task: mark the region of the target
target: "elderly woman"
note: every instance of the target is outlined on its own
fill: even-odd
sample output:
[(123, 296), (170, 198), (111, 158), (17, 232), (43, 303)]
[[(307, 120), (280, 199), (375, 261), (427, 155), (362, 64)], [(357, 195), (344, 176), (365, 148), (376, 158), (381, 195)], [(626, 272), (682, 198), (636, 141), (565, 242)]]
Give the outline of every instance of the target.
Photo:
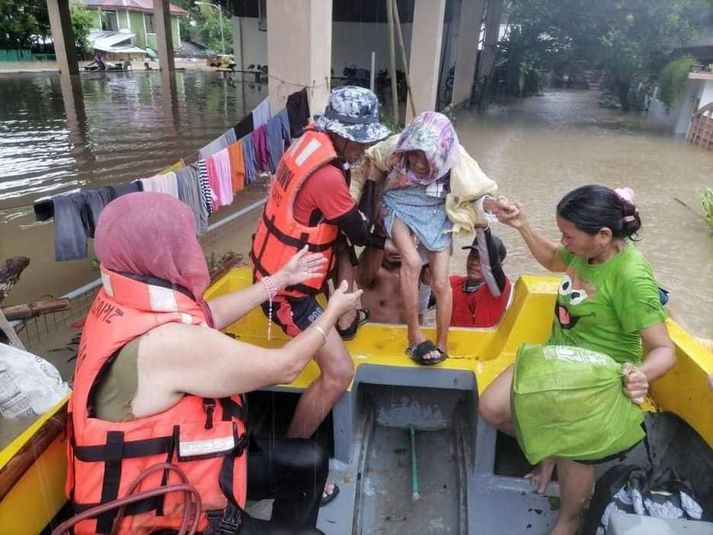
[[(68, 495), (78, 512), (123, 497), (135, 482), (141, 492), (177, 483), (184, 477), (199, 492), (202, 504), (197, 530), (207, 533), (318, 533), (314, 528), (328, 469), (328, 457), (315, 443), (304, 439), (247, 439), (246, 416), (241, 394), (278, 383), (290, 383), (323, 344), (339, 316), (353, 308), (358, 293), (346, 294), (343, 286), (334, 293), (325, 312), (306, 329), (280, 349), (264, 349), (233, 339), (220, 331), (285, 287), (305, 281), (323, 266), (323, 256), (299, 252), (278, 272), (251, 287), (207, 301), (202, 298), (210, 280), (205, 259), (193, 232), (193, 217), (189, 208), (167, 194), (142, 192), (126, 195), (110, 203), (101, 214), (97, 227), (95, 247), (100, 263), (103, 285), (88, 315), (82, 338), (70, 406)], [(120, 534), (178, 529), (183, 519), (181, 493), (174, 492), (130, 506), (117, 527)], [(75, 533), (110, 533), (114, 524), (116, 511), (107, 511), (77, 524)], [(252, 519), (243, 510), (247, 498), (259, 499), (275, 498), (271, 522)]]

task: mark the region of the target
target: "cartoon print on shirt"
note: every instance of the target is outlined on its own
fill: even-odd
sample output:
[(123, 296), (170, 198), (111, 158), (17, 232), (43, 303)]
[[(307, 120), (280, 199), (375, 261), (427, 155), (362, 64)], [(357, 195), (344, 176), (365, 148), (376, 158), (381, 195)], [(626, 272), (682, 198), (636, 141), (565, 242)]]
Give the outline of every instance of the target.
[(593, 312), (586, 314), (577, 315), (572, 309), (590, 299), (594, 299), (596, 295), (596, 289), (587, 280), (580, 278), (572, 268), (569, 268), (563, 278), (558, 289), (558, 293), (555, 305), (555, 315), (561, 327), (566, 330), (574, 328), (581, 318), (594, 316)]

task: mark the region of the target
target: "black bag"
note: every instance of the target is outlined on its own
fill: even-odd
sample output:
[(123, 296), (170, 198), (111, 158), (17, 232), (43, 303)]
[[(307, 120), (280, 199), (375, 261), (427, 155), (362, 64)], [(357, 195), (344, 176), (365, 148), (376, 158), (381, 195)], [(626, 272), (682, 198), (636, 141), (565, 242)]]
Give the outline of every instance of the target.
[(611, 468), (600, 477), (595, 486), (595, 490), (585, 518), (581, 535), (604, 535), (612, 514), (619, 512), (665, 519), (701, 520), (703, 511), (696, 499), (695, 492), (689, 483), (681, 479), (673, 469), (668, 468), (656, 474), (640, 466), (621, 464)]

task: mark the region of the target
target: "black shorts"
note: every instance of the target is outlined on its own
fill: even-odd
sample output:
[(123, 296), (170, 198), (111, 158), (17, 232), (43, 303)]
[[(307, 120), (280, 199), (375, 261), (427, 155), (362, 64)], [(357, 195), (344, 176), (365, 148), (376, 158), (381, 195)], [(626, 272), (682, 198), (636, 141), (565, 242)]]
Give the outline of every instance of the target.
[[(273, 301), (272, 310), (272, 321), (279, 325), (286, 334), (292, 337), (295, 337), (308, 328), (320, 317), (324, 310), (317, 300), (315, 296), (307, 296), (298, 298), (292, 297), (279, 298)], [(269, 318), (269, 302), (266, 302), (261, 305), (265, 316)]]

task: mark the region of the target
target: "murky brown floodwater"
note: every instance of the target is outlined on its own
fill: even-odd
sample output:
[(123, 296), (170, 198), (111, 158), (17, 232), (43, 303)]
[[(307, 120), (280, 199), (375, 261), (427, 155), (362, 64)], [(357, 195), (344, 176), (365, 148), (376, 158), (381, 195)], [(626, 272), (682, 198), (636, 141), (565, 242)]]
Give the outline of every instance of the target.
[[(653, 266), (661, 286), (671, 290), (670, 310), (689, 328), (703, 336), (713, 337), (713, 234), (701, 218), (675, 201), (676, 196), (700, 213), (699, 192), (706, 187), (713, 187), (713, 154), (675, 139), (649, 124), (645, 117), (597, 108), (595, 92), (550, 92), (543, 96), (517, 100), (506, 107), (494, 109), (484, 115), (464, 114), (458, 118), (457, 127), (461, 142), (479, 162), (484, 171), (499, 183), (501, 192), (523, 202), (531, 219), (554, 239), (559, 239), (555, 221), (555, 205), (564, 194), (578, 186), (590, 183), (601, 183), (612, 187), (631, 186), (637, 192), (637, 202), (643, 223), (640, 246)], [(511, 275), (533, 272), (545, 272), (531, 256), (517, 233), (508, 227), (497, 225), (497, 231), (509, 246), (505, 269)], [(452, 261), (452, 268), (464, 270), (464, 256), (459, 249)]]
[[(13, 255), (27, 255), (33, 260), (8, 302), (25, 302), (48, 294), (59, 295), (97, 277), (90, 260), (61, 263), (53, 261), (52, 223), (35, 223), (30, 206), (36, 198), (81, 187), (118, 183), (150, 175), (203, 146), (266, 97), (266, 86), (226, 85), (212, 72), (177, 72), (175, 98), (163, 90), (159, 73), (105, 74), (82, 76), (82, 98), (75, 98), (75, 106), (66, 113), (58, 75), (0, 75), (0, 260)], [(672, 199), (677, 197), (699, 211), (698, 191), (713, 184), (713, 154), (688, 145), (649, 125), (644, 117), (597, 108), (595, 92), (558, 92), (520, 100), (481, 115), (466, 113), (459, 115), (457, 125), (462, 144), (476, 157), (485, 171), (500, 184), (501, 192), (524, 202), (531, 218), (555, 239), (554, 206), (569, 189), (595, 181), (612, 186), (630, 185), (637, 191), (643, 226), (641, 246), (654, 268), (661, 285), (671, 290), (671, 307), (696, 333), (713, 338), (713, 236), (702, 219)], [(506, 269), (512, 277), (528, 272), (543, 272), (528, 253), (518, 235), (507, 227), (497, 226), (509, 249)], [(464, 270), (464, 255), (458, 249), (450, 267), (454, 273)], [(247, 194), (253, 199), (260, 191)]]
[(31, 204), (38, 198), (81, 188), (122, 183), (149, 176), (184, 157), (188, 157), (238, 121), (267, 95), (267, 86), (248, 84), (230, 85), (212, 72), (191, 71), (175, 73), (175, 93), (164, 90), (160, 73), (139, 71), (132, 73), (83, 73), (75, 87), (63, 87), (58, 74), (0, 74), (0, 262), (9, 256), (24, 255), (32, 261), (4, 304), (22, 303), (49, 295), (58, 296), (96, 278), (98, 274), (90, 259), (58, 263), (54, 259), (52, 222), (36, 223)]

